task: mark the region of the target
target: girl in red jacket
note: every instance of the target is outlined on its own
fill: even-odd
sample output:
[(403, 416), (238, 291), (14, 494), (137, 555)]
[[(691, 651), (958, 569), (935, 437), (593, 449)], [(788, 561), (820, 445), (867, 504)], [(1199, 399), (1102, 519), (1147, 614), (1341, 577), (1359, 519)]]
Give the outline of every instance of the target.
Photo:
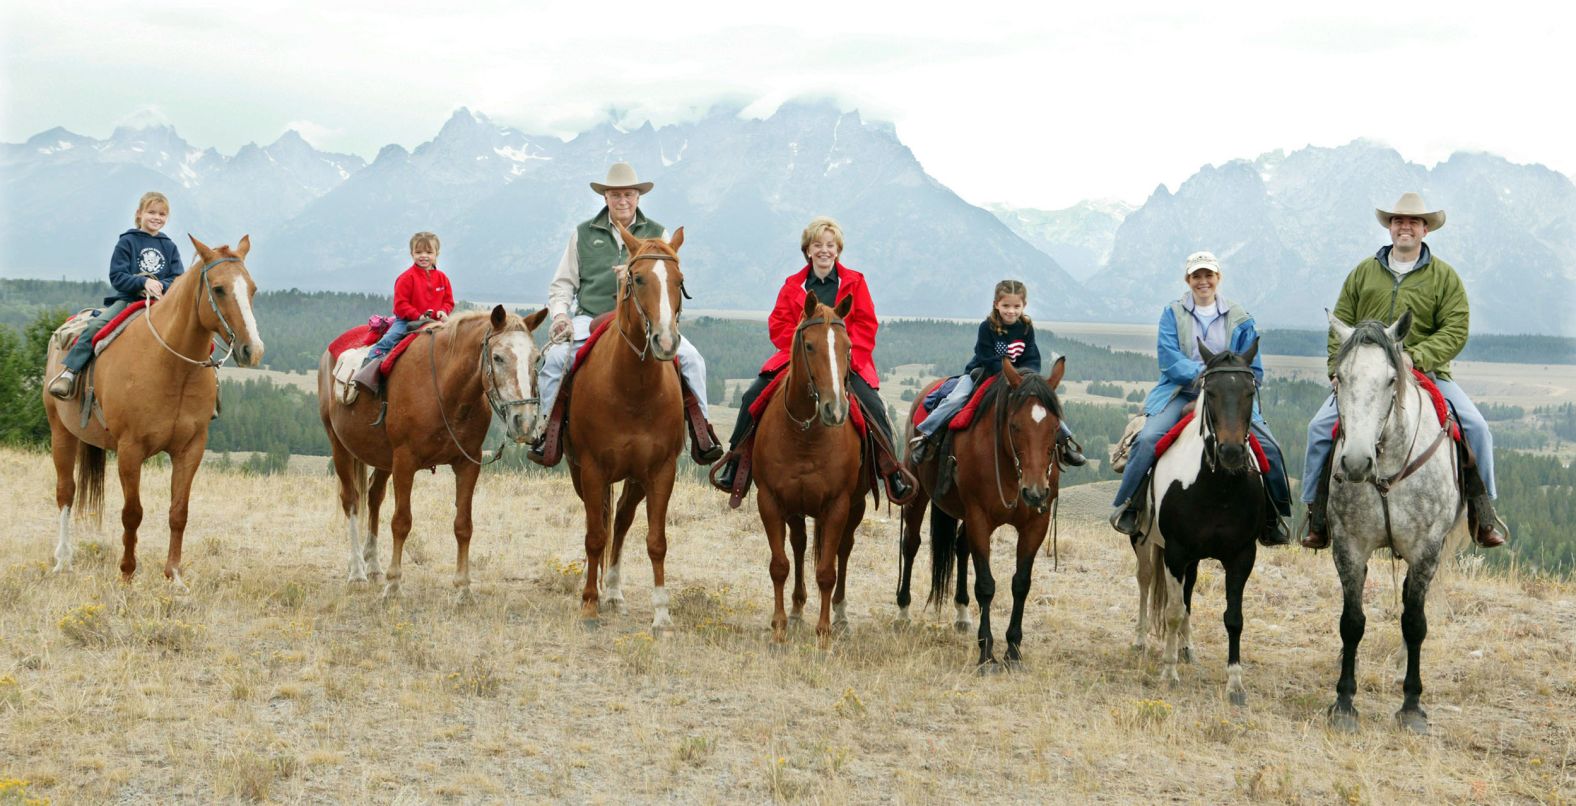
[(363, 365), (384, 356), (397, 345), (409, 331), (412, 324), (423, 318), (445, 320), (453, 310), (455, 302), (451, 284), (448, 277), (436, 266), (441, 241), (432, 232), (418, 232), (410, 239), (410, 248), (413, 264), (396, 279), (394, 294), (394, 320), (381, 339), (369, 350)]
[[(769, 319), (770, 339), (778, 351), (764, 363), (756, 380), (744, 394), (729, 447), (736, 449), (751, 424), (749, 408), (776, 375), (788, 365), (795, 331), (802, 317), (807, 294), (815, 294), (822, 304), (834, 306), (844, 298), (853, 298), (851, 310), (843, 320), (851, 343), (851, 371), (848, 377), (849, 390), (860, 402), (871, 423), (885, 438), (887, 445), (892, 445), (892, 430), (884, 404), (878, 395), (879, 377), (872, 356), (879, 324), (871, 297), (862, 274), (841, 264), (839, 258), (844, 246), (843, 233), (838, 223), (828, 217), (817, 217), (810, 222), (801, 235), (801, 250), (808, 264), (785, 279)], [(898, 499), (906, 498), (910, 488), (900, 474), (893, 472), (887, 479), (891, 493)], [(718, 482), (731, 488), (738, 460), (732, 460), (719, 475)]]

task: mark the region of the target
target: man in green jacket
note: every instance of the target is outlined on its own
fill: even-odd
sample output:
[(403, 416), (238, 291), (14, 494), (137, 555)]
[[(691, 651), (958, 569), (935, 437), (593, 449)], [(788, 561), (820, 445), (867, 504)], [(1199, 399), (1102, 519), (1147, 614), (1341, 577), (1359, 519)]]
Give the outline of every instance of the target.
[[(1358, 265), (1345, 280), (1333, 316), (1349, 325), (1371, 319), (1393, 324), (1405, 310), (1412, 312), (1413, 322), (1402, 347), (1416, 368), (1430, 376), (1459, 417), (1465, 438), (1477, 457), (1476, 467), (1465, 470), (1472, 533), (1477, 543), (1487, 548), (1504, 544), (1506, 530), (1494, 510), (1493, 439), (1483, 415), (1450, 376), (1450, 362), (1466, 346), (1469, 330), (1469, 307), (1463, 284), (1452, 266), (1432, 254), (1423, 237), (1444, 226), (1445, 211), (1428, 211), (1419, 193), (1407, 192), (1391, 210), (1376, 209), (1377, 219), (1389, 231), (1392, 243)], [(1325, 516), (1329, 482), (1323, 472), (1333, 444), (1332, 429), (1339, 418), (1333, 393), (1310, 421), (1301, 498), (1309, 507), (1306, 533), (1302, 546), (1317, 549), (1330, 545)], [(1333, 376), (1334, 358), (1340, 344), (1332, 329), (1329, 338), (1329, 373)]]

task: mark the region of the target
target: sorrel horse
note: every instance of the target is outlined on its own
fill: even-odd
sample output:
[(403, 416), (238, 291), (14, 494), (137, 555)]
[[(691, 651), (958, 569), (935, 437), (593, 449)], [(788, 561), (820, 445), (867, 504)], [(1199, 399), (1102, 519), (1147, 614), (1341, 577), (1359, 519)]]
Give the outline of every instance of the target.
[(793, 619), (800, 622), (807, 597), (804, 579), (807, 516), (815, 520), (814, 558), (821, 605), (816, 631), (821, 647), (826, 648), (833, 626), (847, 627), (844, 601), (848, 561), (865, 505), (861, 484), (864, 468), (861, 439), (849, 419), (850, 400), (845, 379), (850, 368), (851, 342), (842, 321), (852, 306), (852, 297), (845, 297), (834, 310), (809, 294), (792, 341), (787, 374), (763, 410), (757, 426), (753, 463), (757, 505), (771, 548), (770, 570), (775, 595), (772, 625), (774, 641), (784, 642), (789, 619), (784, 610), (784, 589), (789, 562), (784, 549), (785, 526), (791, 537), (794, 555)]
[(1191, 600), (1201, 558), (1219, 559), (1225, 570), (1226, 608), (1223, 619), (1228, 634), (1227, 691), (1233, 705), (1247, 704), (1240, 660), (1240, 639), (1243, 626), (1242, 596), (1256, 558), (1257, 540), (1265, 521), (1265, 482), (1248, 443), (1257, 383), (1251, 364), (1259, 346), (1256, 339), (1245, 353), (1213, 352), (1199, 344), (1204, 364), (1195, 412), (1155, 465), (1152, 488), (1157, 494), (1141, 537), (1133, 539), (1139, 587), (1137, 646), (1143, 648), (1151, 623), (1158, 625), (1165, 642), (1161, 678), (1177, 684), (1179, 653), (1191, 651)]
[(1425, 606), (1428, 589), (1441, 558), (1450, 552), (1446, 539), (1458, 526), (1465, 507), (1458, 485), (1454, 446), (1449, 445), (1449, 425), (1442, 426), (1430, 401), (1415, 379), (1401, 347), (1413, 321), (1408, 310), (1390, 328), (1372, 319), (1350, 327), (1331, 315), (1329, 323), (1342, 343), (1335, 357), (1335, 381), (1340, 434), (1332, 455), (1328, 516), (1334, 559), (1344, 592), (1340, 629), (1343, 647), (1336, 702), (1329, 708), (1330, 723), (1339, 730), (1356, 731), (1359, 714), (1353, 705), (1357, 648), (1365, 630), (1362, 597), (1370, 554), (1385, 546), (1407, 563), (1401, 624), (1407, 655), (1403, 703), (1395, 718), (1406, 731), (1428, 733), (1428, 717), (1421, 707), (1420, 650), (1427, 633)]
[[(325, 350), (318, 369), (319, 412), (330, 442), (341, 507), (349, 522), (349, 581), (363, 582), (381, 575), (377, 555), (377, 521), (389, 478), (394, 481), (395, 509), (391, 522), (393, 549), (383, 594), (399, 594), (403, 548), (412, 524), (410, 498), (415, 472), (445, 464), (452, 468), (456, 480), (454, 533), (458, 548), (454, 584), (463, 600), (469, 592), (468, 552), (472, 533), (472, 498), (482, 465), (483, 443), (495, 413), (503, 423), (508, 437), (518, 443), (534, 440), (539, 406), (536, 394), (536, 344), (532, 334), (546, 316), (545, 307), (523, 319), (498, 305), (489, 312), (467, 312), (408, 338), (417, 339), (394, 365), (384, 385), (387, 408), (381, 424), (376, 424), (383, 403), (374, 395), (361, 394), (348, 406), (336, 399), (333, 374), (334, 359)], [(358, 517), (366, 516), (364, 539), (358, 529)]]
[[(1002, 669), (994, 654), (989, 612), (996, 588), (989, 564), (992, 532), (1002, 525), (1012, 525), (1017, 532), (1016, 569), (1012, 578), (1013, 608), (1007, 632), (1006, 668), (1021, 665), (1022, 618), (1029, 593), (1034, 559), (1046, 536), (1060, 478), (1056, 441), (1063, 411), (1054, 391), (1065, 371), (1065, 358), (1058, 358), (1049, 377), (1019, 372), (1004, 360), (1001, 377), (985, 391), (976, 421), (953, 438), (956, 461), (956, 481), (944, 495), (934, 498), (940, 457), (933, 457), (915, 469), (922, 489), (903, 509), (903, 540), (898, 593), (899, 621), (907, 621), (913, 563), (920, 545), (920, 528), (928, 506), (931, 516), (932, 587), (928, 602), (940, 608), (956, 561), (972, 555), (976, 575), (975, 596), (979, 602), (979, 670), (984, 674)], [(968, 630), (967, 564), (960, 562), (957, 570), (955, 627), (960, 631)], [(910, 411), (907, 437), (914, 437), (914, 410)], [(923, 395), (913, 405), (923, 406)]]
[[(679, 376), (673, 364), (680, 342), (679, 322), (684, 290), (677, 252), (683, 242), (683, 228), (675, 230), (669, 243), (658, 239), (638, 239), (621, 226), (619, 230), (629, 254), (627, 276), (621, 281), (609, 330), (590, 349), (573, 375), (565, 448), (575, 489), (585, 506), (587, 566), (581, 614), (587, 628), (598, 625), (599, 601), (616, 613), (625, 607), (620, 585), (620, 557), (638, 503), (645, 499), (648, 528), (647, 549), (654, 573), (652, 630), (665, 631), (673, 628), (665, 589), (666, 515), (684, 435), (683, 406)], [(612, 484), (625, 481), (613, 519)]]
[[(218, 394), (217, 370), (232, 353), (241, 366), (257, 366), (265, 351), (251, 303), (257, 289), (243, 261), (250, 248), (249, 237), (243, 237), (233, 251), (228, 245), (213, 250), (191, 236), (201, 267), (178, 278), (159, 301), (117, 336), (113, 348), (94, 361), (80, 384), (94, 390), (89, 412), (82, 411), (87, 392), (62, 401), (44, 392), (43, 401), (52, 436), (52, 454), (57, 477), (56, 501), (60, 516), (54, 571), (68, 571), (73, 556), (68, 523), (74, 502), (79, 514), (100, 513), (104, 484), (106, 451), (114, 451), (124, 498), (122, 511), (123, 553), (119, 570), (128, 582), (136, 570), (136, 541), (143, 510), (139, 495), (143, 460), (163, 451), (171, 460), (170, 542), (163, 574), (179, 588), (185, 589), (179, 568), (191, 486), (202, 459)], [(51, 340), (45, 378), (60, 372), (62, 353)], [(215, 361), (211, 354), (216, 335), (228, 346), (224, 357)]]

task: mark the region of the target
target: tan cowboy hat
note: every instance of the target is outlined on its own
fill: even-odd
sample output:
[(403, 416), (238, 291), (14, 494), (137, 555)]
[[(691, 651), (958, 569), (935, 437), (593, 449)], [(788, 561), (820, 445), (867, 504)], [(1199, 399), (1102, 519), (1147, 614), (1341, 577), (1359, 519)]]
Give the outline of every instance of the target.
[(1421, 196), (1415, 192), (1405, 192), (1395, 204), (1393, 210), (1376, 209), (1376, 216), (1380, 224), (1388, 230), (1392, 217), (1399, 216), (1407, 216), (1421, 218), (1431, 233), (1444, 227), (1446, 215), (1444, 210), (1429, 211)]
[(1217, 273), (1221, 273), (1220, 263), (1213, 253), (1206, 251), (1201, 251), (1190, 254), (1185, 261), (1185, 274), (1190, 277), (1194, 273), (1201, 270), (1209, 270)]
[(640, 182), (633, 167), (626, 163), (621, 162), (613, 164), (609, 169), (605, 183), (591, 182), (590, 187), (596, 194), (601, 195), (612, 189), (634, 189), (642, 195), (650, 191), (654, 187), (652, 182)]

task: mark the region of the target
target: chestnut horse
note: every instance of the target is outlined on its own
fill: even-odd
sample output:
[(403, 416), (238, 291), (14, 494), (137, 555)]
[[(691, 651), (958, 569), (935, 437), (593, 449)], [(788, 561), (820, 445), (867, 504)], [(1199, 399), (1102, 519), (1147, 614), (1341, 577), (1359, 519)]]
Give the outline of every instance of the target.
[[(683, 228), (676, 229), (669, 243), (658, 239), (638, 239), (620, 225), (619, 232), (629, 253), (627, 274), (619, 285), (616, 306), (607, 330), (592, 346), (573, 374), (565, 447), (574, 487), (585, 506), (587, 567), (580, 614), (587, 628), (598, 625), (599, 601), (614, 613), (624, 608), (620, 583), (620, 560), (624, 541), (639, 503), (646, 498), (647, 549), (653, 570), (653, 631), (672, 630), (665, 585), (666, 515), (684, 435), (683, 406), (679, 376), (673, 363), (680, 343), (679, 321), (684, 289), (677, 253), (683, 242)], [(625, 481), (613, 519), (612, 484)]]
[(788, 618), (784, 612), (783, 592), (789, 566), (784, 547), (785, 525), (790, 533), (794, 552), (793, 621), (800, 622), (807, 596), (803, 574), (807, 516), (814, 518), (816, 535), (814, 555), (821, 608), (816, 630), (820, 645), (825, 649), (833, 626), (832, 611), (839, 629), (847, 626), (844, 601), (848, 559), (865, 506), (861, 484), (864, 469), (862, 441), (849, 420), (850, 400), (845, 379), (850, 369), (851, 343), (842, 320), (851, 309), (852, 297), (845, 297), (835, 309), (820, 303), (814, 294), (809, 294), (793, 337), (787, 374), (763, 409), (756, 428), (753, 468), (758, 508), (772, 550), (770, 570), (776, 596), (772, 624), (774, 641), (785, 641)]
[[(1031, 584), (1033, 563), (1049, 527), (1051, 506), (1058, 493), (1059, 471), (1056, 440), (1063, 412), (1054, 390), (1063, 377), (1065, 358), (1058, 358), (1048, 379), (1033, 373), (1021, 374), (1004, 360), (1001, 377), (986, 390), (974, 423), (953, 437), (956, 460), (956, 481), (944, 495), (933, 499), (939, 461), (935, 456), (915, 469), (922, 491), (903, 508), (903, 540), (897, 601), (900, 621), (907, 621), (913, 563), (921, 541), (919, 533), (927, 505), (931, 504), (932, 589), (928, 601), (940, 608), (956, 560), (971, 554), (976, 574), (975, 595), (979, 602), (979, 668), (982, 673), (999, 671), (1001, 667), (994, 655), (989, 612), (996, 588), (989, 564), (992, 532), (1004, 524), (1017, 529), (1016, 570), (1012, 578), (1013, 608), (1007, 632), (1006, 667), (1015, 669), (1021, 662), (1022, 619)], [(960, 564), (957, 572), (955, 625), (960, 632), (968, 629), (967, 564)], [(907, 437), (914, 437), (913, 413), (911, 409)], [(923, 395), (913, 405), (922, 406)]]
[[(43, 403), (51, 431), (51, 447), (57, 477), (56, 501), (60, 514), (55, 572), (69, 570), (73, 556), (68, 524), (74, 501), (79, 514), (98, 513), (103, 495), (106, 451), (114, 451), (124, 498), (122, 511), (123, 553), (119, 569), (127, 582), (135, 572), (137, 532), (144, 514), (139, 495), (143, 460), (163, 451), (171, 461), (170, 541), (163, 574), (179, 588), (186, 588), (179, 572), (192, 481), (202, 460), (218, 395), (217, 369), (232, 353), (241, 366), (257, 366), (265, 352), (251, 303), (257, 289), (243, 262), (251, 246), (244, 236), (233, 251), (228, 245), (212, 250), (192, 236), (200, 267), (174, 281), (161, 300), (118, 335), (113, 347), (85, 371), (81, 387), (93, 387), (92, 412), (83, 413), (86, 391), (64, 401), (43, 392)], [(63, 353), (51, 339), (45, 378), (60, 372)], [(228, 346), (225, 357), (216, 361), (210, 356), (216, 335)]]
[[(332, 357), (325, 350), (318, 369), (319, 412), (330, 442), (342, 509), (349, 522), (349, 581), (359, 582), (380, 576), (376, 546), (378, 513), (391, 476), (394, 482), (395, 510), (391, 523), (393, 550), (384, 595), (399, 594), (403, 548), (412, 524), (410, 496), (416, 471), (450, 465), (456, 480), (454, 533), (458, 548), (454, 585), (465, 599), (469, 591), (468, 549), (472, 532), (471, 502), (482, 464), (482, 445), (495, 413), (504, 424), (508, 437), (519, 443), (534, 439), (537, 419), (535, 329), (547, 315), (544, 308), (523, 319), (497, 305), (490, 311), (456, 315), (443, 324), (418, 333), (384, 383), (387, 408), (381, 424), (375, 424), (383, 405), (376, 395), (362, 394), (348, 407), (335, 397)], [(365, 539), (358, 534), (358, 516), (366, 516)]]

